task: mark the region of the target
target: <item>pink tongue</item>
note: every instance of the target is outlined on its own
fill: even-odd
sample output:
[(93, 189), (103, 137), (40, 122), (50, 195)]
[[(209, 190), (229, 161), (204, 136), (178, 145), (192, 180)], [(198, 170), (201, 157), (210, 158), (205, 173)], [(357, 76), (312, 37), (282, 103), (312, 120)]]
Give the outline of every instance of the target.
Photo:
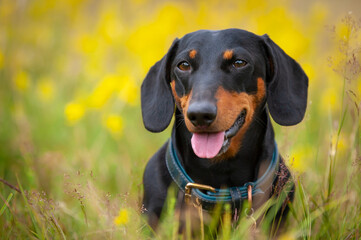
[(192, 147), (194, 152), (198, 157), (203, 158), (212, 158), (216, 156), (219, 152), (223, 144), (224, 140), (224, 132), (219, 132), (217, 133), (194, 133), (191, 140)]

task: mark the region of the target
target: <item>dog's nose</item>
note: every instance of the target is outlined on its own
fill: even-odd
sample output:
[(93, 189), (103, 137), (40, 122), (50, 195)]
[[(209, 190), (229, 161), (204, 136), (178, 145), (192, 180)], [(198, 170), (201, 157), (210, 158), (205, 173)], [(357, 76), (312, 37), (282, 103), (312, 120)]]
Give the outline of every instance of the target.
[(216, 105), (213, 104), (208, 102), (193, 102), (195, 103), (191, 103), (189, 107), (188, 106), (187, 116), (194, 126), (208, 126), (215, 120), (217, 113), (217, 109)]

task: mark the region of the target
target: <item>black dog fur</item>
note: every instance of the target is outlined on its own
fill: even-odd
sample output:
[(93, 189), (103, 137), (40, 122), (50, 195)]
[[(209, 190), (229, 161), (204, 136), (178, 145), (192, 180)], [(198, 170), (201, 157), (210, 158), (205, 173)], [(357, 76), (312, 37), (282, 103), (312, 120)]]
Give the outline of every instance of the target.
[[(229, 29), (218, 31), (202, 30), (185, 35), (183, 38), (175, 40), (166, 55), (150, 69), (141, 87), (141, 102), (143, 121), (146, 129), (152, 132), (161, 132), (169, 125), (174, 113), (175, 121), (171, 137), (179, 158), (188, 175), (197, 183), (209, 185), (215, 188), (241, 186), (247, 182), (256, 181), (261, 163), (270, 161), (274, 147), (274, 132), (270, 121), (269, 112), (276, 123), (285, 126), (295, 125), (303, 119), (307, 103), (308, 78), (298, 63), (290, 57), (266, 35), (260, 36), (240, 29)], [(164, 205), (168, 189), (173, 180), (168, 172), (165, 161), (167, 143), (149, 160), (144, 173), (144, 194), (143, 203), (150, 226), (156, 227)], [(193, 151), (191, 144), (192, 132), (214, 132), (227, 130), (244, 107), (247, 109), (246, 121), (232, 141), (231, 145), (225, 153), (212, 159), (199, 158)], [(215, 119), (208, 120), (209, 116), (200, 115), (200, 119), (190, 119), (189, 108), (198, 105), (203, 105), (195, 109), (198, 114), (211, 105)], [(237, 101), (243, 102), (248, 101), (248, 105), (236, 105)]]

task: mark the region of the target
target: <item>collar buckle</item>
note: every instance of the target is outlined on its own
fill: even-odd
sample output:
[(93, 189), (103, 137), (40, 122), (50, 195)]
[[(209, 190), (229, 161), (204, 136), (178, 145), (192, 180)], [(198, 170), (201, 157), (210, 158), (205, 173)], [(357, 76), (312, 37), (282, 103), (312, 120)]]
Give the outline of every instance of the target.
[(216, 189), (208, 185), (193, 183), (187, 183), (187, 185), (185, 187), (185, 193), (184, 198), (186, 203), (190, 203), (191, 202), (192, 194), (192, 189), (196, 189), (210, 191), (215, 193), (216, 191)]

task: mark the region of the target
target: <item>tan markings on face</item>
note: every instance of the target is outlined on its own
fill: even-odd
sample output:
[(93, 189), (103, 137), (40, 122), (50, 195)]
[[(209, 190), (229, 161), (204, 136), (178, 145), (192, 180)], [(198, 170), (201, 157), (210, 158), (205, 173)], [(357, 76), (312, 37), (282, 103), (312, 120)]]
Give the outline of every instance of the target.
[(194, 49), (189, 52), (189, 57), (192, 59), (194, 59), (197, 53), (198, 52)]
[(233, 50), (226, 50), (223, 55), (223, 58), (227, 60), (231, 59), (233, 56)]
[(180, 97), (177, 94), (175, 88), (175, 80), (172, 80), (171, 83), (171, 87), (174, 98), (177, 106), (180, 111), (182, 111), (182, 112), (185, 117), (188, 108), (190, 99), (191, 99), (192, 91), (187, 95)]
[(226, 153), (214, 160), (218, 161), (229, 158), (235, 156), (239, 150), (243, 137), (251, 123), (256, 109), (261, 102), (265, 95), (265, 86), (264, 82), (262, 78), (257, 78), (257, 92), (253, 94), (230, 92), (227, 91), (222, 88), (223, 87), (219, 88), (216, 94), (217, 102), (217, 117), (213, 124), (221, 131), (228, 130), (234, 123), (239, 115), (244, 108), (247, 112), (245, 121), (243, 125), (236, 135), (231, 139), (230, 146)]

